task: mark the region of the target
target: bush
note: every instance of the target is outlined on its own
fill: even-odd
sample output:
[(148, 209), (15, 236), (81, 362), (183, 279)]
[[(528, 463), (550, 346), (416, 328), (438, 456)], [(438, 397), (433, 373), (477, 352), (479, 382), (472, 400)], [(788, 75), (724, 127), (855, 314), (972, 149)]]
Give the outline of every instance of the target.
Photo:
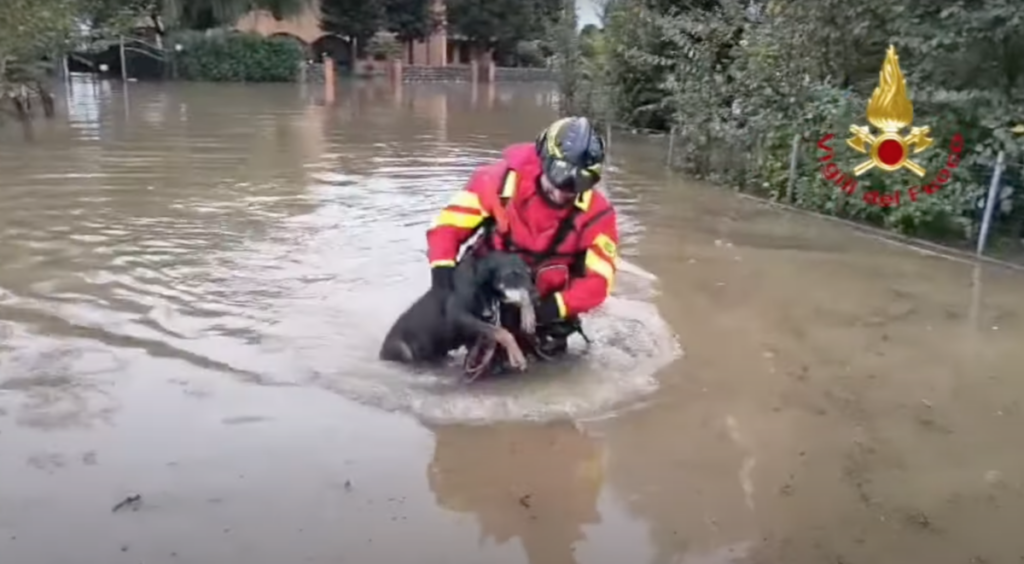
[(264, 37), (257, 34), (239, 33), (223, 33), (219, 34), (188, 34), (175, 37), (169, 43), (182, 46), (179, 51), (175, 46), (173, 61), (176, 77), (185, 80), (219, 82), (295, 82), (298, 78), (301, 65), (306, 61), (303, 48), (294, 40), (281, 37)]
[[(587, 102), (583, 110), (634, 127), (675, 131), (674, 164), (690, 173), (758, 195), (791, 201), (798, 206), (910, 234), (949, 241), (974, 238), (997, 153), (1004, 152), (1010, 167), (1003, 177), (999, 223), (1008, 227), (1002, 235), (1021, 238), (1024, 223), (1024, 138), (1014, 134), (1024, 113), (1024, 61), (1017, 55), (1024, 47), (1024, 5), (1015, 0), (951, 0), (942, 3), (886, 0), (797, 2), (721, 0), (682, 3), (671, 0), (610, 0), (604, 17), (603, 50), (582, 50), (583, 68), (594, 67), (594, 72), (583, 72), (568, 94)], [(959, 166), (941, 191), (919, 199), (914, 205), (883, 208), (847, 195), (821, 177), (817, 141), (828, 132), (838, 136), (831, 144), (843, 160), (858, 158), (844, 143), (850, 124), (864, 124), (867, 102), (878, 82), (880, 65), (890, 40), (896, 44), (919, 122), (932, 127), (933, 149), (914, 158), (934, 176), (942, 167), (953, 135), (959, 133), (966, 142)], [(858, 193), (905, 191), (912, 178), (873, 171), (859, 178)], [(794, 194), (788, 194), (791, 145), (796, 134), (802, 138)]]
[(370, 39), (367, 45), (367, 52), (375, 61), (383, 61), (399, 57), (402, 53), (402, 45), (390, 34), (379, 33)]

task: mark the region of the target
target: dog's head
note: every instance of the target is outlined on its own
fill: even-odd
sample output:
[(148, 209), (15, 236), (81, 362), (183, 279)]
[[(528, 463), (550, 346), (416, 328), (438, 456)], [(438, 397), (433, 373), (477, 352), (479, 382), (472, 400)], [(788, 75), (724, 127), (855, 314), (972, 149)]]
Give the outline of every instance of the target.
[(503, 302), (510, 303), (523, 304), (535, 300), (537, 292), (534, 285), (530, 268), (522, 258), (516, 254), (500, 252), (491, 252), (482, 259), (480, 272), (481, 284), (487, 287), (496, 294)]

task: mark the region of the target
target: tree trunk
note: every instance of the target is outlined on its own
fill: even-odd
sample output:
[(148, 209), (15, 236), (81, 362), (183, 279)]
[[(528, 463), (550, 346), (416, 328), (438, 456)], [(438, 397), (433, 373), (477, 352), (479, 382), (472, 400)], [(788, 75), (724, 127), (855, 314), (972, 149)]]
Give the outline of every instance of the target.
[(55, 99), (53, 95), (41, 81), (36, 81), (36, 92), (41, 101), (45, 118), (52, 119), (55, 115)]

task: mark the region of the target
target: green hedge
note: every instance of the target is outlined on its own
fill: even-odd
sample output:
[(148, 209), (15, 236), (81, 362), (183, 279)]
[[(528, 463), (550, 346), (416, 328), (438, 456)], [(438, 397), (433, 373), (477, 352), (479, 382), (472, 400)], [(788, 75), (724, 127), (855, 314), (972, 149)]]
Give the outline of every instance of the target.
[(304, 50), (298, 42), (287, 38), (273, 37), (267, 38), (257, 34), (239, 33), (228, 33), (215, 35), (190, 34), (172, 39), (172, 45), (180, 45), (180, 50), (176, 47), (173, 58), (173, 72), (176, 78), (195, 81), (226, 82), (293, 82), (298, 80), (301, 66), (305, 60)]

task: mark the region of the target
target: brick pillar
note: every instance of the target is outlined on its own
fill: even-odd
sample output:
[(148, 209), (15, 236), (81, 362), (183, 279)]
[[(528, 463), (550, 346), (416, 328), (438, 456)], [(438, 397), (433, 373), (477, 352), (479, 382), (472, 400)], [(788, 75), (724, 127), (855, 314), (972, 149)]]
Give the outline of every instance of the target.
[(324, 89), (324, 99), (326, 104), (332, 104), (335, 100), (335, 61), (330, 57), (323, 57)]
[(448, 40), (445, 17), (446, 7), (444, 0), (432, 0), (432, 4), (431, 8), (438, 17), (440, 23), (428, 39), (428, 47), (429, 59), (427, 65), (443, 67), (447, 65), (448, 58), (447, 49), (447, 40)]
[(389, 74), (393, 84), (398, 84), (400, 85), (403, 81), (403, 64), (401, 59), (396, 58), (391, 61), (391, 66)]

